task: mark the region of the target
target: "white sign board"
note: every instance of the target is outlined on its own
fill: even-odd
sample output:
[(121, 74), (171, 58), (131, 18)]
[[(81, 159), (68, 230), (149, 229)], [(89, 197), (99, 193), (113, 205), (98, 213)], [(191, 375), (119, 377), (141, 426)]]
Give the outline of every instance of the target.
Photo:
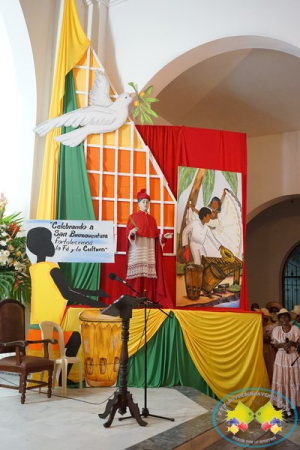
[[(55, 253), (53, 257), (47, 257), (47, 261), (58, 262), (85, 262), (110, 263), (114, 262), (113, 221), (64, 220), (28, 220), (26, 223), (26, 232), (32, 229), (40, 227), (50, 230), (52, 235), (52, 242), (55, 249)], [(36, 263), (37, 258), (27, 247), (27, 254), (32, 264)]]

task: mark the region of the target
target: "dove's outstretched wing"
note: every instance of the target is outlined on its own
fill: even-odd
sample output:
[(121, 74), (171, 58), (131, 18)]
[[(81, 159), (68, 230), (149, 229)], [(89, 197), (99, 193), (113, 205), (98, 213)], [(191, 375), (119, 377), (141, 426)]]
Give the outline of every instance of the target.
[(97, 106), (92, 106), (90, 107), (85, 107), (72, 111), (60, 116), (50, 119), (35, 127), (34, 131), (40, 135), (38, 136), (43, 136), (47, 134), (51, 129), (63, 126), (76, 128), (80, 126), (91, 125), (110, 125), (117, 119), (117, 115), (115, 111), (111, 109), (103, 107)]
[(109, 97), (110, 88), (109, 83), (106, 77), (101, 71), (97, 71), (95, 80), (89, 95), (90, 105), (67, 113), (57, 117), (50, 119), (35, 127), (33, 130), (41, 136), (45, 135), (54, 128), (58, 128), (63, 126), (75, 128), (73, 130), (54, 138), (66, 146), (74, 147), (80, 144), (89, 134), (97, 134), (111, 132), (121, 127), (125, 122), (128, 116), (128, 110), (129, 106), (132, 101), (132, 94), (124, 93), (117, 97), (114, 103)]
[(102, 106), (107, 107), (111, 106), (113, 102), (110, 98), (110, 87), (109, 82), (104, 73), (99, 70), (96, 70), (96, 77), (92, 87), (89, 94), (89, 104), (92, 106)]

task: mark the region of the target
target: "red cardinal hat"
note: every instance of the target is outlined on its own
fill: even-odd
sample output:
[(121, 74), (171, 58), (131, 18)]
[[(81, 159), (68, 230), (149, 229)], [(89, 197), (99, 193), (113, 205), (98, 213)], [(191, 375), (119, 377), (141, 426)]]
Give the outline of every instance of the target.
[(147, 194), (146, 189), (141, 189), (141, 191), (137, 193), (137, 198), (138, 202), (143, 199), (145, 198), (149, 200), (150, 202), (150, 196)]

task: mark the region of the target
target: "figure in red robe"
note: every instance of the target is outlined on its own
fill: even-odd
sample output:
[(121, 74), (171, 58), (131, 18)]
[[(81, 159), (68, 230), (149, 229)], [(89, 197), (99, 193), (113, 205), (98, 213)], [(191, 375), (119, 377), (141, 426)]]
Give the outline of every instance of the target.
[(172, 233), (160, 234), (155, 218), (149, 214), (150, 196), (147, 194), (146, 189), (142, 189), (137, 195), (138, 204), (140, 209), (129, 217), (126, 230), (126, 236), (128, 240), (127, 265), (127, 273), (126, 278), (134, 289), (142, 294), (147, 296), (152, 302), (158, 302), (165, 297), (165, 286), (163, 272), (162, 250), (165, 240), (172, 237)]

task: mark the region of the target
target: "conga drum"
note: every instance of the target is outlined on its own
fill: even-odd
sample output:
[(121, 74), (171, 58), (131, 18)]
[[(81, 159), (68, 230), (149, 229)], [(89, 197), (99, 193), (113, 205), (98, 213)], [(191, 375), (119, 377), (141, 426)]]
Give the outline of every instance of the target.
[(193, 300), (197, 300), (200, 296), (202, 286), (203, 270), (203, 266), (201, 265), (191, 264), (187, 264), (184, 269), (185, 275), (185, 279), (186, 291), (188, 299)]
[(206, 293), (210, 293), (215, 287), (217, 285), (223, 280), (227, 277), (226, 276), (217, 264), (213, 263), (210, 263), (205, 269), (203, 275), (202, 290), (206, 292)]
[(86, 382), (89, 386), (113, 386), (116, 382), (120, 363), (121, 345), (122, 347), (121, 334), (122, 319), (118, 317), (114, 317), (107, 315), (102, 315), (98, 309), (82, 311), (79, 316), (82, 342), (82, 350), (84, 361), (84, 366)]

